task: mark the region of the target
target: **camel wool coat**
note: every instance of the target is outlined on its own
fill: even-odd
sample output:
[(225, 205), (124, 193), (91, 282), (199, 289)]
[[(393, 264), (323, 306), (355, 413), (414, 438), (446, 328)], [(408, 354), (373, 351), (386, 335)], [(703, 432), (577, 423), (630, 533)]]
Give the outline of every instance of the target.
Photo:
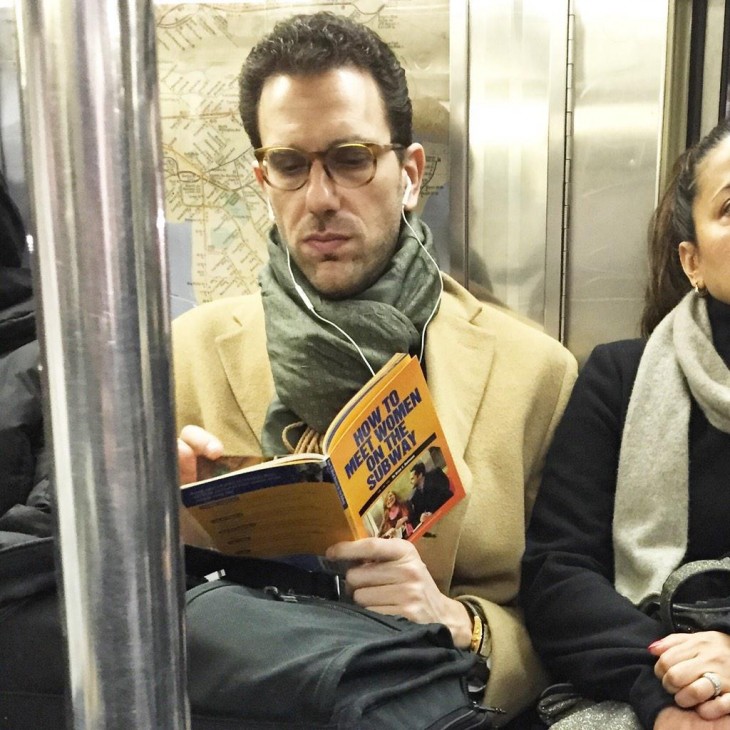
[[(428, 385), (467, 496), (431, 529), (434, 537), (417, 541), (417, 548), (441, 591), (453, 598), (468, 598), (481, 604), (492, 638), (491, 671), (484, 703), (504, 709), (508, 719), (526, 707), (546, 685), (546, 677), (534, 652), (516, 602), (527, 521), (534, 502), (547, 448), (565, 406), (578, 370), (574, 358), (557, 341), (501, 309), (478, 301), (446, 274), (441, 305), (427, 332), (425, 357)], [(274, 387), (268, 358), (261, 296), (257, 294), (209, 302), (185, 313), (173, 322), (173, 352), (178, 430), (188, 424), (199, 425), (221, 439), (227, 454), (252, 455), (261, 453), (260, 436)]]

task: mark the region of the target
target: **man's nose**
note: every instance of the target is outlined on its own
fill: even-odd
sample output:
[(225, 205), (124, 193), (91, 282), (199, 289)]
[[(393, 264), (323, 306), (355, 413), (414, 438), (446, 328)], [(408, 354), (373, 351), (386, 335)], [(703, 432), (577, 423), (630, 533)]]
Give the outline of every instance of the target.
[(333, 210), (338, 210), (340, 206), (340, 202), (339, 193), (334, 182), (328, 175), (321, 160), (315, 160), (312, 164), (308, 181), (306, 185), (306, 202), (308, 210), (316, 215)]

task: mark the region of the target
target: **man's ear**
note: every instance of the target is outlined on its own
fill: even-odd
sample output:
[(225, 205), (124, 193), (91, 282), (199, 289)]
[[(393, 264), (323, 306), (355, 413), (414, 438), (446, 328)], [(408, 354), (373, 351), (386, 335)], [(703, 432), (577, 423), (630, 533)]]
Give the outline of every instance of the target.
[(680, 260), (682, 267), (693, 287), (696, 284), (702, 285), (701, 277), (699, 275), (699, 250), (696, 244), (688, 241), (684, 241), (679, 244), (678, 251)]
[(253, 164), (253, 169), (255, 177), (257, 181), (261, 188), (265, 191), (265, 181), (263, 177), (263, 172), (260, 167), (256, 160)]
[(420, 192), (420, 188), (425, 168), (425, 154), (423, 146), (417, 143), (412, 143), (406, 150), (403, 165), (403, 170), (411, 183), (411, 187), (407, 201), (404, 197), (403, 204), (406, 210), (412, 210), (417, 205)]

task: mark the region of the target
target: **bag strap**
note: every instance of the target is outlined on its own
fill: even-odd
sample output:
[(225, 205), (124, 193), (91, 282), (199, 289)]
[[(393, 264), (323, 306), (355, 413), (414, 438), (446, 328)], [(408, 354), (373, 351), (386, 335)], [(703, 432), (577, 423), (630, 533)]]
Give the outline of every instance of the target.
[(668, 576), (663, 585), (660, 599), (659, 612), (663, 625), (672, 631), (675, 625), (672, 609), (676, 592), (689, 580), (700, 573), (713, 572), (730, 572), (730, 556), (715, 560), (701, 560), (689, 562), (677, 568)]
[(340, 600), (342, 593), (341, 576), (318, 571), (311, 571), (288, 563), (260, 558), (227, 555), (217, 551), (185, 544), (185, 558), (186, 574), (200, 578), (221, 571), (227, 580), (252, 588), (262, 589), (268, 587), (276, 587), (280, 592), (315, 596), (332, 600)]

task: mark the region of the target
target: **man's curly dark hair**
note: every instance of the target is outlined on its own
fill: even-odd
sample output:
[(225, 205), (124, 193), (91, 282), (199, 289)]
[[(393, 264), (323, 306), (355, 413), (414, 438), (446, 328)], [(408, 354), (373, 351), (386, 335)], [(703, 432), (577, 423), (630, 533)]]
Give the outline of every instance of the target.
[(250, 52), (242, 68), (239, 79), (239, 108), (244, 128), (254, 148), (262, 147), (258, 119), (258, 108), (263, 86), (267, 79), (276, 75), (315, 75), (343, 67), (356, 68), (371, 74), (377, 85), (384, 103), (392, 142), (407, 146), (412, 143), (412, 106), (408, 91), (405, 72), (392, 50), (376, 33), (358, 22), (327, 12), (320, 12), (313, 14), (301, 14), (277, 23), (271, 33), (262, 39)]

